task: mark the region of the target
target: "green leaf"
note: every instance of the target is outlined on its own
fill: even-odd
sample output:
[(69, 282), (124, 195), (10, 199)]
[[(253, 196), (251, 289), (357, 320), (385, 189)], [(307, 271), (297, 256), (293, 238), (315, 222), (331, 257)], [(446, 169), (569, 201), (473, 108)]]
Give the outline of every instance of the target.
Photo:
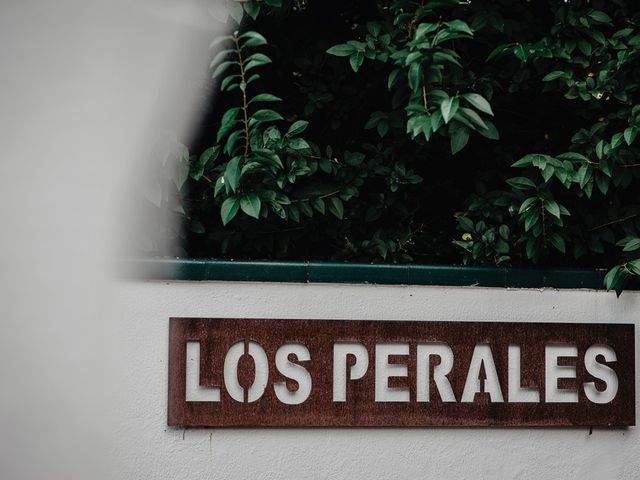
[(529, 197), (522, 203), (519, 209), (518, 213), (521, 214), (525, 212), (531, 208), (536, 202), (539, 199), (536, 197)]
[(530, 154), (533, 166), (540, 169), (540, 170), (544, 170), (548, 165), (553, 163), (553, 158), (547, 155), (541, 154)]
[(287, 215), (285, 210), (283, 206), (280, 204), (276, 202), (271, 202), (270, 205), (273, 212), (279, 217), (283, 219), (286, 219)]
[(300, 213), (298, 207), (295, 205), (289, 205), (287, 209), (289, 216), (290, 219), (297, 223), (299, 223), (300, 219)]
[(257, 53), (248, 58), (244, 67), (244, 71), (246, 72), (255, 67), (265, 65), (273, 62), (265, 54)]
[(325, 203), (323, 199), (318, 197), (311, 200), (311, 204), (319, 213), (324, 214), (325, 212)]
[(321, 158), (318, 162), (321, 170), (326, 173), (331, 173), (333, 169), (332, 164), (332, 163), (329, 159), (325, 158)]
[(258, 219), (259, 217), (261, 206), (261, 201), (259, 197), (254, 193), (249, 193), (240, 197), (240, 206), (243, 212), (249, 216)]
[(197, 181), (201, 179), (204, 173), (204, 171), (210, 161), (215, 160), (219, 156), (220, 150), (220, 146), (215, 146), (207, 149), (201, 154), (196, 164), (192, 166), (190, 173), (191, 178)]
[(240, 203), (237, 197), (228, 197), (223, 203), (221, 207), (220, 213), (222, 221), (225, 226), (235, 217), (240, 207)]
[(612, 136), (611, 143), (611, 147), (614, 149), (621, 145), (623, 141), (623, 133), (617, 133)]
[(565, 72), (563, 71), (556, 70), (551, 72), (543, 77), (542, 81), (546, 82), (555, 80), (559, 78), (564, 76)]
[(224, 176), (225, 182), (231, 189), (234, 193), (237, 189), (239, 184), (241, 174), (241, 170), (240, 165), (241, 157), (233, 157), (228, 163), (225, 169)]
[(222, 174), (216, 181), (214, 187), (214, 197), (217, 197), (221, 191), (225, 188), (225, 184), (224, 177)]
[(281, 160), (277, 154), (273, 151), (268, 149), (254, 149), (253, 152), (256, 156), (256, 160), (266, 163), (271, 166), (280, 169), (284, 168)]
[(408, 54), (404, 61), (405, 66), (407, 66), (410, 64), (416, 62), (414, 61), (423, 57), (423, 54), (419, 51), (415, 51)]
[(519, 190), (524, 190), (528, 188), (535, 188), (536, 186), (534, 182), (529, 179), (525, 177), (514, 177), (506, 180), (506, 182), (511, 186)]
[(542, 176), (546, 183), (547, 182), (548, 182), (553, 175), (554, 175), (555, 169), (552, 165), (546, 165), (544, 169), (542, 171)]
[(394, 69), (389, 75), (388, 79), (387, 86), (389, 90), (396, 84), (398, 77), (401, 71), (400, 69)]
[(592, 53), (592, 46), (588, 41), (582, 40), (577, 42), (578, 47), (581, 52), (586, 56), (590, 56)]
[(367, 29), (372, 36), (377, 37), (379, 34), (381, 30), (381, 26), (379, 22), (368, 22), (367, 25)]
[(441, 24), (433, 22), (435, 23), (422, 23), (417, 26), (414, 37), (417, 40), (419, 40), (427, 34), (437, 30), (440, 25)]
[(513, 49), (513, 44), (504, 44), (506, 45), (501, 45), (493, 49), (490, 53), (487, 58), (487, 62), (499, 56), (504, 54), (509, 51)]
[(478, 130), (478, 134), (479, 133), (486, 138), (493, 140), (499, 140), (500, 136), (498, 131), (494, 124), (489, 120), (484, 119), (484, 121), (487, 126), (487, 128)]
[(638, 133), (638, 128), (628, 127), (624, 132), (623, 136), (624, 136), (625, 141), (629, 146), (634, 141)]
[(459, 99), (456, 97), (449, 97), (442, 102), (440, 107), (442, 114), (444, 120), (447, 125), (450, 119), (454, 116), (457, 111), (459, 107)]
[(431, 126), (434, 133), (435, 132), (444, 124), (441, 111), (442, 110), (438, 109), (433, 112), (430, 118), (431, 122)]
[(453, 156), (465, 147), (469, 139), (469, 130), (465, 127), (463, 127), (458, 129), (452, 134), (450, 142), (451, 144), (451, 150)]
[(295, 122), (294, 122), (289, 128), (286, 134), (286, 136), (293, 136), (298, 134), (302, 132), (308, 127), (309, 123), (309, 122), (303, 120), (299, 120)]
[(258, 74), (253, 74), (246, 80), (246, 84), (248, 85), (252, 82), (256, 80), (260, 79), (260, 75)]
[(443, 63), (447, 62), (462, 68), (462, 64), (459, 61), (459, 56), (455, 52), (451, 54), (442, 52), (437, 52), (433, 54), (433, 59), (434, 63)]
[(192, 220), (188, 225), (188, 229), (192, 232), (198, 234), (202, 234), (206, 232), (204, 225), (200, 222), (196, 220)]
[(468, 93), (463, 95), (463, 98), (480, 111), (488, 114), (493, 116), (494, 114), (489, 103), (485, 98), (478, 94), (474, 93)]
[(239, 131), (235, 131), (229, 135), (225, 144), (224, 151), (227, 155), (231, 155), (234, 151), (236, 142), (240, 139), (243, 133), (241, 130), (237, 130)]
[(226, 61), (219, 64), (214, 71), (211, 78), (215, 78), (221, 74), (231, 65), (236, 63), (237, 62), (230, 61)]
[(288, 145), (290, 148), (295, 150), (310, 149), (310, 146), (307, 141), (301, 138), (294, 138), (290, 140)]
[(232, 1), (230, 2), (226, 2), (227, 9), (230, 15), (235, 21), (239, 25), (241, 24), (244, 12), (241, 2)]
[(220, 142), (223, 137), (235, 126), (238, 121), (237, 117), (241, 107), (235, 107), (226, 111), (221, 120), (221, 124), (216, 137), (216, 142)]
[(550, 200), (545, 200), (544, 203), (544, 207), (549, 213), (558, 218), (560, 218), (560, 209), (556, 201)]
[(282, 101), (282, 99), (274, 95), (267, 93), (263, 93), (255, 96), (249, 101), (249, 103), (260, 102), (269, 102)]
[(598, 42), (605, 46), (606, 43), (606, 39), (605, 35), (601, 32), (597, 30), (587, 30), (586, 33), (596, 40)]
[(478, 114), (474, 110), (464, 107), (460, 107), (458, 111), (466, 117), (474, 124), (482, 130), (487, 130), (488, 126)]
[(250, 161), (252, 162), (245, 163), (241, 170), (241, 176), (245, 175), (247, 172), (251, 172), (258, 169), (263, 167), (264, 166), (260, 163), (255, 161)]
[(266, 38), (259, 33), (254, 31), (248, 31), (239, 36), (239, 40), (243, 40), (243, 47), (252, 47), (259, 46), (268, 44)]
[(356, 52), (357, 48), (351, 45), (347, 44), (339, 44), (329, 48), (326, 52), (332, 55), (340, 57), (344, 57), (349, 56)]
[(604, 281), (605, 289), (610, 290), (615, 289), (617, 293), (620, 291), (622, 282), (626, 276), (623, 267), (619, 265), (612, 268), (605, 276)]
[(583, 189), (591, 177), (592, 171), (589, 166), (586, 164), (582, 165), (576, 174), (575, 180), (579, 183), (581, 189)]
[(357, 53), (352, 54), (349, 58), (350, 64), (354, 72), (357, 72), (363, 63), (364, 59), (364, 53), (360, 51), (355, 52)]
[(464, 33), (473, 36), (474, 32), (473, 31), (466, 22), (465, 22), (461, 20), (457, 19), (444, 23), (447, 25), (452, 29), (455, 31)]
[(358, 152), (353, 152), (345, 151), (344, 156), (346, 164), (350, 166), (356, 166), (361, 165), (365, 158), (365, 154)]
[(468, 232), (475, 232), (475, 227), (472, 221), (468, 218), (463, 216), (460, 216), (456, 218), (458, 222), (463, 231)]
[(557, 159), (564, 160), (569, 160), (581, 162), (587, 162), (590, 160), (585, 156), (576, 152), (567, 152), (557, 155)]
[(504, 254), (509, 253), (510, 247), (509, 249), (509, 244), (500, 238), (498, 238), (495, 244), (496, 251), (497, 253)]
[(640, 249), (640, 238), (633, 238), (624, 245), (623, 251), (625, 252), (629, 252), (634, 251)]
[(232, 40), (234, 38), (233, 37), (229, 35), (227, 36), (221, 36), (216, 38), (210, 43), (209, 48), (212, 49), (218, 45), (224, 42)]
[(602, 174), (598, 173), (595, 177), (595, 181), (598, 188), (604, 196), (605, 195), (606, 195), (609, 189), (610, 183), (609, 178), (606, 176)]
[(422, 73), (421, 66), (416, 63), (410, 65), (408, 76), (408, 80), (409, 86), (412, 90), (417, 91), (420, 85), (421, 81)]
[(378, 240), (378, 241), (375, 245), (376, 249), (380, 255), (383, 259), (386, 259), (388, 251), (388, 247), (386, 243), (383, 241)]
[(612, 19), (611, 18), (610, 16), (603, 12), (598, 10), (595, 10), (590, 13), (589, 12), (589, 17), (598, 22), (603, 23), (610, 23)]
[(255, 21), (260, 11), (260, 4), (252, 2), (245, 2), (244, 5), (244, 9), (247, 14)]
[(285, 119), (278, 113), (273, 110), (269, 109), (262, 109), (255, 112), (251, 117), (253, 119), (261, 122), (281, 120)]
[(558, 233), (554, 233), (549, 236), (549, 240), (552, 245), (558, 250), (563, 253), (566, 253), (566, 245), (564, 240)]
[(521, 44), (516, 44), (513, 48), (513, 52), (515, 56), (523, 62), (527, 62), (528, 56), (527, 48)]
[(222, 49), (224, 50), (219, 51), (213, 59), (210, 64), (210, 68), (213, 68), (215, 64), (216, 65), (227, 56), (234, 52), (234, 50), (226, 49)]
[(527, 214), (523, 215), (524, 221), (525, 231), (529, 231), (539, 220), (539, 215), (537, 210), (530, 210)]
[(605, 141), (601, 140), (596, 144), (595, 152), (598, 159), (602, 159), (604, 154), (604, 142)]
[(625, 28), (616, 32), (613, 36), (614, 39), (617, 39), (627, 37), (634, 33), (634, 29), (632, 28)]
[(632, 260), (628, 262), (627, 263), (626, 265), (628, 270), (632, 271), (635, 275), (640, 275), (640, 258), (638, 259)]
[(241, 75), (237, 74), (235, 75), (231, 75), (227, 76), (221, 81), (220, 86), (220, 91), (230, 90), (233, 88), (237, 88), (233, 86), (239, 86), (239, 83), (231, 83), (235, 80), (239, 80), (241, 79)]
[(388, 132), (389, 128), (389, 124), (386, 120), (382, 120), (377, 126), (377, 131), (381, 138), (383, 138)]
[(300, 211), (308, 217), (312, 217), (313, 215), (313, 211), (308, 201), (303, 201), (298, 204)]
[(331, 196), (328, 201), (328, 208), (331, 213), (339, 219), (343, 219), (344, 210), (342, 201), (336, 196)]

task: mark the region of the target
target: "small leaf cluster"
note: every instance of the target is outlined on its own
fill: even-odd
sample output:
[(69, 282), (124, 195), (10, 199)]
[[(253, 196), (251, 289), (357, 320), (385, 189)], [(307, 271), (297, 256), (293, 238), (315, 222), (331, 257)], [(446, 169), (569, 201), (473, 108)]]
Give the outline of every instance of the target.
[[(456, 41), (468, 41), (473, 39), (474, 31), (465, 21), (458, 19), (443, 21), (437, 10), (438, 6), (453, 6), (459, 2), (443, 1), (431, 8), (417, 2), (394, 2), (385, 21), (369, 22), (361, 40), (350, 40), (329, 48), (326, 53), (341, 57), (348, 57), (350, 65), (354, 72), (358, 72), (365, 59), (390, 64), (392, 68), (387, 79), (387, 87), (392, 96), (391, 102), (394, 112), (402, 107), (405, 132), (413, 139), (429, 142), (434, 135), (450, 139), (451, 154), (455, 154), (465, 147), (473, 131), (489, 139), (497, 140), (499, 136), (497, 129), (490, 118), (494, 115), (489, 101), (479, 93), (468, 90), (472, 84), (471, 79), (466, 77), (461, 57), (453, 47)], [(364, 128), (371, 128), (376, 125), (379, 135), (383, 138), (390, 126), (398, 129), (402, 124), (400, 118), (375, 111)], [(386, 117), (392, 117), (392, 123)]]
[[(640, 276), (640, 258), (630, 258), (621, 265), (614, 266), (607, 274), (604, 279), (605, 287), (609, 290), (615, 290), (618, 296), (619, 296), (629, 279), (635, 276)], [(625, 237), (616, 244), (622, 247), (623, 252), (629, 252), (628, 255), (638, 255), (640, 248), (640, 237)]]
[[(301, 119), (288, 123), (275, 106), (283, 100), (274, 94), (258, 90), (261, 67), (272, 63), (271, 58), (258, 50), (267, 45), (266, 38), (257, 32), (250, 30), (216, 39), (211, 46), (219, 49), (211, 63), (213, 78), (218, 80), (220, 91), (227, 95), (233, 95), (230, 105), (222, 114), (215, 138), (215, 144), (203, 151), (192, 165), (191, 180), (209, 185), (200, 196), (201, 205), (214, 204), (218, 207), (222, 227), (234, 224), (237, 233), (253, 228), (250, 218), (262, 222), (305, 224), (315, 218), (330, 215), (341, 221), (345, 214), (345, 203), (358, 194), (358, 186), (362, 181), (348, 172), (349, 168), (362, 162), (364, 154), (344, 152), (342, 161), (338, 160), (330, 146), (322, 150), (314, 143), (302, 137), (310, 122)], [(225, 239), (223, 250), (227, 250), (232, 242), (239, 242), (242, 235), (231, 235)]]

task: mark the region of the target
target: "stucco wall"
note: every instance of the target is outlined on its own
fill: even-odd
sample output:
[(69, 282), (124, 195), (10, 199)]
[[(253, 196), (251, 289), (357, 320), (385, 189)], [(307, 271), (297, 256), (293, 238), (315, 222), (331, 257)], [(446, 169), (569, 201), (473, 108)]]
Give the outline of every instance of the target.
[(308, 479), (314, 478), (359, 479), (397, 478), (410, 479), (640, 479), (640, 427), (625, 429), (559, 429), (438, 428), (404, 429), (175, 429), (166, 426), (168, 320), (170, 316), (419, 320), (636, 323), (636, 338), (640, 329), (640, 292), (626, 292), (618, 300), (613, 293), (582, 290), (514, 290), (494, 288), (320, 284), (124, 281), (116, 284), (117, 312), (117, 371), (119, 390), (114, 397), (116, 416), (114, 423), (116, 476), (120, 478), (187, 479)]

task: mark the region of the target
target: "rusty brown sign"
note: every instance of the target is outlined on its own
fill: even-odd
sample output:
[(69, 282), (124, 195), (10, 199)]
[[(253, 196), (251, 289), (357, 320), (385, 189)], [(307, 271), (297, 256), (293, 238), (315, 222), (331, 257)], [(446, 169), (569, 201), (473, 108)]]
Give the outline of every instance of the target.
[(174, 318), (170, 319), (168, 425), (188, 427), (356, 427), (485, 426), (635, 426), (635, 363), (634, 326), (630, 324), (593, 324), (317, 320)]

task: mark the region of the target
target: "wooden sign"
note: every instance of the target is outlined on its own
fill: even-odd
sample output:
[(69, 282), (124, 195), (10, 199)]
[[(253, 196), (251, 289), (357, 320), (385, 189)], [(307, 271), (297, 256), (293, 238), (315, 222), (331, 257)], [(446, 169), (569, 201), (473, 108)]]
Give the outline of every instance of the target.
[(190, 427), (359, 427), (480, 426), (635, 426), (635, 385), (634, 326), (630, 324), (584, 324), (386, 321), (171, 318), (170, 323), (168, 425)]

